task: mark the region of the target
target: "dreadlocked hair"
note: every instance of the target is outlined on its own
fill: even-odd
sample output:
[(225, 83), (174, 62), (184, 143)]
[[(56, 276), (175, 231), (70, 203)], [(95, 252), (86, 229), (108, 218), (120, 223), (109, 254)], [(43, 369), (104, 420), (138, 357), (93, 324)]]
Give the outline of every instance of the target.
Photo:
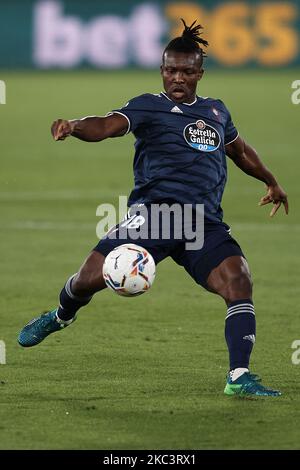
[(199, 46), (201, 45), (206, 47), (208, 46), (208, 42), (200, 36), (203, 28), (200, 24), (195, 26), (196, 20), (188, 27), (185, 22), (181, 17), (181, 21), (183, 22), (184, 28), (182, 35), (171, 40), (169, 44), (165, 48), (164, 52), (171, 50), (178, 52), (187, 52), (185, 53), (193, 52), (197, 52), (201, 53), (202, 57), (206, 57), (206, 52)]

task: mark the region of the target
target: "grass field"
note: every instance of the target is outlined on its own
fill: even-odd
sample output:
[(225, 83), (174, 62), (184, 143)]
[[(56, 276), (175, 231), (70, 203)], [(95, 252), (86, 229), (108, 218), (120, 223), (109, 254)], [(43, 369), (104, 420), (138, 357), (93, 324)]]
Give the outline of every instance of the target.
[(96, 207), (103, 202), (117, 203), (119, 194), (128, 194), (132, 185), (133, 135), (96, 144), (88, 144), (75, 139), (56, 143), (50, 139), (50, 123), (57, 117), (71, 118), (104, 113), (141, 93), (161, 91), (160, 75), (154, 72), (0, 73), (7, 86), (7, 104), (0, 107), (1, 173), (0, 177), (1, 315), (0, 339), (6, 342), (8, 364), (0, 366), (0, 449), (298, 449), (300, 445), (300, 402), (299, 385), (300, 367), (291, 363), (291, 343), (300, 337), (298, 310), (300, 268), (299, 257), (300, 216), (298, 142), (300, 108), (291, 104), (291, 82), (299, 77), (300, 70), (276, 72), (221, 72), (216, 70), (207, 72), (199, 87), (199, 94), (222, 98), (231, 110), (233, 118), (242, 135), (255, 147), (289, 194), (291, 211), (287, 218), (281, 209), (275, 219), (269, 219), (270, 207), (258, 208), (257, 203), (265, 191), (263, 184), (245, 175), (229, 162), (229, 179), (223, 202), (226, 221), (247, 255), (253, 274), (258, 335), (252, 358), (252, 371), (263, 375), (264, 383), (283, 390), (283, 396), (276, 399), (232, 399), (223, 395), (227, 367), (227, 350), (223, 334), (225, 310), (222, 300), (198, 287), (183, 270), (168, 260), (159, 265), (155, 284), (149, 294), (133, 299), (120, 298), (107, 291), (98, 294), (70, 328), (49, 338), (36, 348), (22, 349), (16, 341), (20, 328), (36, 314), (57, 304), (58, 294), (67, 277), (76, 271), (88, 252), (96, 243)]

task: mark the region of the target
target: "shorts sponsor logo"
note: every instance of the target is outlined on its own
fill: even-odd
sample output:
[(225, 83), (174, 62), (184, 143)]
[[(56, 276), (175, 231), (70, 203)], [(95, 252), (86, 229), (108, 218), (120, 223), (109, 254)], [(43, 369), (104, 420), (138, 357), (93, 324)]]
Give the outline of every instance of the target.
[(195, 122), (188, 124), (185, 128), (183, 132), (184, 137), (187, 143), (192, 147), (200, 151), (207, 152), (212, 152), (218, 149), (220, 144), (221, 140), (220, 136), (217, 130), (213, 127), (207, 124), (203, 120), (199, 120)]

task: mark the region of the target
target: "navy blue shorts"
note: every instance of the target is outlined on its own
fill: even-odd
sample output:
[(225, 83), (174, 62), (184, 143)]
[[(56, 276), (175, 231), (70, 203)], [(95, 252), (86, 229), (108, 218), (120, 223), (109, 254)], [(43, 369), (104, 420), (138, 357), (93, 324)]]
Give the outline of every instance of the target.
[[(153, 257), (156, 264), (163, 260), (169, 256), (179, 265), (183, 267), (197, 283), (207, 288), (206, 281), (211, 271), (216, 267), (225, 259), (231, 256), (240, 256), (245, 257), (239, 245), (230, 234), (230, 228), (225, 222), (212, 222), (205, 219), (204, 228), (204, 242), (201, 249), (193, 250), (186, 249), (186, 239), (176, 239), (172, 236), (168, 239), (160, 238), (154, 239), (149, 236), (136, 239), (130, 238), (130, 229), (127, 229), (124, 237), (124, 231), (119, 239), (117, 235), (122, 228), (120, 228), (124, 221), (109, 230), (109, 231), (99, 242), (93, 250), (99, 252), (105, 256), (116, 247), (126, 243), (133, 243), (141, 246), (147, 249)], [(131, 216), (130, 210), (126, 218)]]

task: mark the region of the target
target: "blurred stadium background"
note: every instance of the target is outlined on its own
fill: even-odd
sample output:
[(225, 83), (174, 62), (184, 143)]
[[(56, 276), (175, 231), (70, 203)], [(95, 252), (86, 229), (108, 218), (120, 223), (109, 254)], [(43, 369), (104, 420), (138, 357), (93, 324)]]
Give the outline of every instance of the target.
[[(292, 342), (300, 336), (298, 315), (299, 283), (299, 164), (298, 160), (299, 106), (292, 103), (292, 83), (300, 78), (299, 57), (299, 1), (189, 1), (154, 1), (0, 0), (0, 145), (1, 335), (7, 349), (7, 365), (0, 365), (0, 449), (299, 449), (300, 427), (299, 366), (292, 364)], [(200, 19), (210, 44), (205, 75), (199, 86), (198, 95), (220, 97), (227, 105), (242, 136), (253, 145), (289, 194), (291, 211), (287, 218), (281, 209), (274, 220), (269, 218), (270, 207), (258, 208), (257, 204), (265, 189), (263, 184), (243, 174), (229, 162), (229, 178), (223, 204), (226, 221), (247, 255), (254, 279), (258, 334), (252, 361), (253, 371), (262, 374), (265, 383), (282, 389), (284, 395), (278, 399), (233, 400), (223, 395), (227, 365), (227, 351), (223, 336), (224, 302), (194, 284), (178, 266), (166, 261), (159, 266), (156, 281), (150, 293), (137, 299), (118, 298), (110, 292), (103, 292), (81, 313), (74, 327), (50, 338), (37, 348), (22, 350), (16, 343), (18, 331), (33, 315), (56, 305), (58, 294), (67, 276), (75, 272), (89, 251), (96, 243), (97, 206), (105, 201), (117, 205), (119, 195), (128, 194), (132, 185), (133, 135), (92, 145), (72, 139), (57, 143), (51, 141), (50, 126), (56, 117), (72, 118), (96, 114), (102, 115), (140, 93), (161, 91), (159, 68), (163, 45), (179, 31), (181, 16), (188, 22)]]

